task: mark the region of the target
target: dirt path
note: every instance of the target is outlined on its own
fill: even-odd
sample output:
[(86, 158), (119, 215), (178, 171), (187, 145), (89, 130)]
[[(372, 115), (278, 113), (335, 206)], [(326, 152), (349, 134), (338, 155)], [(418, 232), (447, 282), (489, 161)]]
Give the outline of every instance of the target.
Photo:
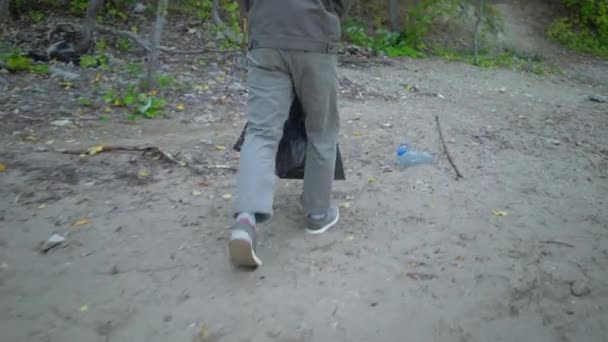
[[(586, 82), (590, 80), (608, 80), (606, 64), (576, 65), (577, 76), (539, 76), (502, 70), (482, 70), (466, 65), (435, 60), (408, 60), (365, 69), (342, 68), (341, 83), (347, 85), (342, 103), (342, 144), (348, 180), (336, 184), (335, 197), (344, 207), (340, 227), (320, 237), (305, 236), (296, 203), (301, 185), (297, 182), (280, 182), (276, 199), (276, 218), (261, 229), (260, 255), (266, 264), (257, 272), (240, 272), (229, 266), (225, 249), (230, 203), (224, 198), (234, 190), (234, 171), (213, 165), (237, 166), (236, 156), (229, 150), (244, 122), (242, 93), (234, 106), (213, 108), (214, 120), (195, 120), (201, 113), (185, 112), (181, 119), (143, 121), (135, 125), (89, 121), (78, 126), (54, 127), (41, 123), (25, 134), (2, 128), (0, 160), (8, 166), (0, 179), (0, 341), (191, 341), (267, 341), (608, 341), (608, 210), (608, 104), (588, 101), (588, 95), (608, 93), (608, 84)], [(201, 175), (136, 153), (106, 153), (83, 160), (78, 157), (42, 151), (50, 138), (55, 148), (85, 148), (93, 144), (154, 145), (208, 168)], [(457, 181), (443, 156), (438, 164), (400, 170), (391, 165), (395, 147), (403, 141), (441, 156), (434, 116), (439, 114), (450, 149), (466, 179)], [(67, 237), (68, 244), (40, 254), (36, 248), (54, 232)], [(26, 134), (36, 134), (38, 143), (28, 140)], [(580, 69), (595, 77), (586, 79)]]

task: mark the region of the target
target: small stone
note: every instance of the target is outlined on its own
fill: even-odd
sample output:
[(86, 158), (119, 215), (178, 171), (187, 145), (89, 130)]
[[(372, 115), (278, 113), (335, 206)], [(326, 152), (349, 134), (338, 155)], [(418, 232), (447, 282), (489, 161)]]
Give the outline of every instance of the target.
[(507, 89), (503, 87), (504, 88), (500, 88), (499, 91), (499, 93), (503, 94), (506, 93)]
[(50, 123), (51, 125), (59, 127), (64, 127), (70, 125), (71, 125), (71, 121), (67, 119), (58, 119), (60, 120), (55, 120)]
[(599, 103), (607, 103), (608, 101), (608, 96), (596, 95), (591, 95), (589, 98), (591, 101)]
[(133, 11), (135, 13), (136, 13), (140, 14), (145, 12), (147, 8), (146, 4), (138, 3), (134, 6)]
[(572, 295), (579, 297), (581, 297), (590, 294), (591, 292), (590, 282), (586, 279), (582, 279), (574, 282), (571, 287), (571, 291)]
[(551, 138), (549, 139), (547, 139), (547, 143), (555, 145), (560, 145), (561, 143), (561, 141), (557, 139)]
[(194, 121), (198, 123), (209, 123), (215, 121), (215, 120), (212, 114), (204, 114), (194, 118)]
[(50, 69), (51, 73), (51, 77), (59, 77), (67, 81), (72, 81), (77, 79), (81, 76), (79, 74), (68, 71), (55, 67), (51, 66)]
[(111, 276), (112, 275), (115, 275), (120, 273), (120, 271), (118, 267), (118, 265), (114, 264), (110, 271)]
[(60, 245), (66, 241), (67, 240), (63, 237), (57, 234), (53, 234), (48, 240), (41, 245), (40, 250), (42, 253), (46, 253), (50, 250)]
[(380, 125), (382, 126), (380, 127), (387, 129), (393, 128), (392, 127), (392, 123), (384, 123)]

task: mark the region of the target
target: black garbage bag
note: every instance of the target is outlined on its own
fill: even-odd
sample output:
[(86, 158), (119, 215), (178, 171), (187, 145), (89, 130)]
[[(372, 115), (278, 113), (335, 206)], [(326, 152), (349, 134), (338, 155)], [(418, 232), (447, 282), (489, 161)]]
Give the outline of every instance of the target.
[[(292, 103), (288, 119), (285, 123), (283, 129), (283, 134), (276, 156), (276, 175), (282, 179), (303, 179), (304, 175), (307, 145), (307, 138), (304, 117), (305, 115), (300, 101), (296, 98)], [(339, 145), (337, 149), (336, 163), (334, 177), (335, 180), (345, 180), (345, 175)], [(242, 132), (233, 149), (240, 152), (245, 136), (247, 123)]]

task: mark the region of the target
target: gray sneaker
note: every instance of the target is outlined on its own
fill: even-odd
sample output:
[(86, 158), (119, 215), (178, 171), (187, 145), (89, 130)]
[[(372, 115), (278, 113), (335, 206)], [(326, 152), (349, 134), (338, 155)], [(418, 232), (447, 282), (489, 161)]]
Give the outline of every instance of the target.
[(307, 221), (307, 225), (306, 232), (310, 234), (321, 234), (325, 232), (336, 224), (339, 220), (339, 209), (335, 206), (331, 206), (328, 212), (324, 218), (317, 220), (313, 219), (308, 215)]
[(229, 245), (229, 252), (231, 261), (235, 266), (248, 267), (257, 267), (262, 265), (261, 261), (257, 256), (255, 252), (256, 246), (256, 236), (255, 227), (246, 222), (237, 222), (233, 225)]

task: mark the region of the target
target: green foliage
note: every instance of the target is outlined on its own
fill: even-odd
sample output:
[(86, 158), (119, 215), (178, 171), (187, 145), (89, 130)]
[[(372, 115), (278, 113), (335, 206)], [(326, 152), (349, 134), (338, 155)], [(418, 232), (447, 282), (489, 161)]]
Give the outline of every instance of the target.
[(41, 12), (36, 10), (32, 10), (29, 14), (31, 20), (35, 23), (39, 23), (43, 22), (45, 17), (44, 13)]
[[(519, 55), (511, 51), (505, 51), (499, 54), (490, 54), (486, 51), (481, 51), (479, 57), (477, 66), (483, 68), (503, 68), (533, 73), (538, 75), (551, 74), (561, 74), (561, 71), (558, 67), (545, 63), (540, 56), (536, 55), (528, 56)], [(443, 58), (449, 61), (457, 61), (470, 64), (474, 64), (474, 57), (472, 53), (459, 51), (438, 47), (433, 47), (432, 50), (434, 54)]]
[(345, 32), (348, 40), (354, 44), (370, 48), (375, 51), (380, 52), (392, 57), (404, 56), (411, 57), (424, 57), (425, 54), (411, 45), (411, 41), (407, 39), (407, 35), (391, 32), (385, 29), (378, 29), (373, 36), (368, 35), (363, 25), (352, 19), (347, 19)]
[(124, 37), (119, 37), (118, 44), (118, 48), (123, 51), (131, 51), (133, 50), (133, 46), (130, 40)]
[(96, 54), (83, 55), (80, 57), (80, 61), (79, 63), (81, 67), (86, 68), (93, 68), (100, 67), (103, 69), (108, 69), (109, 67), (108, 62), (108, 58), (105, 54), (101, 53), (94, 53)]
[(89, 107), (93, 106), (93, 102), (90, 99), (82, 97), (80, 98), (79, 99), (79, 104), (84, 107)]
[(71, 0), (69, 4), (69, 11), (74, 15), (81, 15), (85, 13), (88, 6), (89, 0)]
[(175, 83), (175, 77), (168, 75), (163, 74), (160, 74), (156, 75), (156, 80), (157, 84), (160, 89), (166, 88)]
[(608, 57), (608, 1), (604, 0), (563, 0), (565, 4), (572, 14), (568, 17), (559, 18), (552, 23), (548, 30), (548, 36), (554, 40), (574, 50), (582, 52), (595, 54), (601, 56)]
[(142, 75), (144, 72), (144, 67), (143, 63), (132, 62), (125, 65), (125, 69), (129, 75), (134, 77)]
[(10, 53), (0, 54), (0, 65), (4, 65), (7, 70), (11, 72), (28, 72), (42, 74), (49, 74), (50, 72), (49, 66), (45, 64), (39, 64), (35, 63), (29, 58), (16, 51)]
[(138, 91), (138, 85), (132, 84), (122, 91), (111, 89), (107, 90), (103, 95), (103, 99), (107, 103), (117, 107), (125, 108), (129, 110), (129, 117), (133, 119), (138, 117), (151, 118), (157, 117), (163, 111), (167, 101), (164, 98), (158, 97), (156, 92), (152, 92), (146, 93)]

